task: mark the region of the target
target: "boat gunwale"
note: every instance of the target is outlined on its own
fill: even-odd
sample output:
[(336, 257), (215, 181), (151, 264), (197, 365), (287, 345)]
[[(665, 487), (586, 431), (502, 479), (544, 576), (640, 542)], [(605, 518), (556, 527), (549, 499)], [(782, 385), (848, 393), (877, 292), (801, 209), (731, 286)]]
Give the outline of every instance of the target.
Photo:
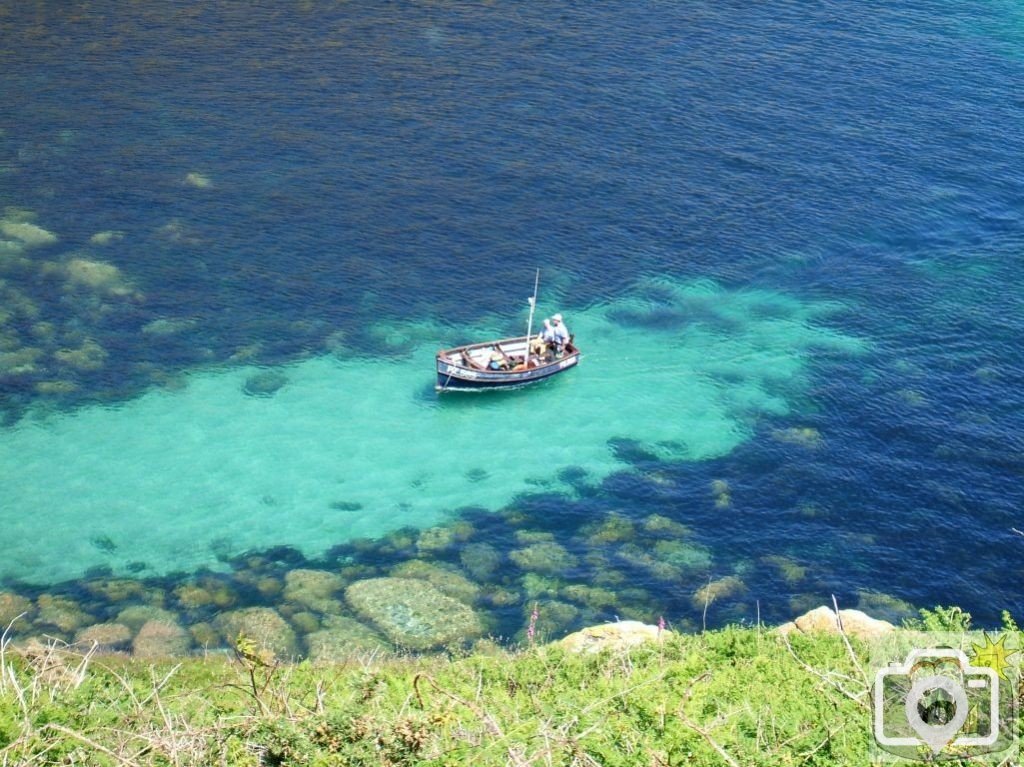
[[(505, 379), (510, 376), (515, 380), (527, 380), (542, 371), (558, 366), (561, 371), (577, 363), (581, 350), (571, 344), (567, 347), (573, 349), (561, 357), (539, 365), (519, 370), (493, 370), (468, 367), (459, 359), (450, 355), (486, 348), (496, 348), (505, 343), (521, 342), (525, 344), (528, 336), (520, 336), (463, 345), (440, 350), (434, 357), (439, 373), (441, 364), (472, 372), (474, 376), (471, 380), (479, 380), (481, 376), (498, 380)], [(567, 360), (573, 360), (572, 364), (565, 364)], [(530, 336), (531, 340), (540, 336)]]

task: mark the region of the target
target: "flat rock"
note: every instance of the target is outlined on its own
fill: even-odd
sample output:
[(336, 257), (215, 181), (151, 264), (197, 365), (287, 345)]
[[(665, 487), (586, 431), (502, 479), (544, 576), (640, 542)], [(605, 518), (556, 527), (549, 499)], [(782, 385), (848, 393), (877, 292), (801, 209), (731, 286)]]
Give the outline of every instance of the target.
[(413, 579), (389, 577), (358, 581), (347, 588), (345, 594), (347, 601), (363, 617), (375, 625), (395, 644), (414, 650), (425, 650), (476, 638), (484, 631), (479, 618), (470, 607), (446, 595), (429, 583)]
[(639, 621), (620, 621), (586, 628), (568, 635), (559, 641), (559, 645), (570, 651), (592, 654), (607, 650), (617, 652), (652, 641), (657, 641), (673, 633), (667, 630), (659, 630), (658, 626), (646, 624)]

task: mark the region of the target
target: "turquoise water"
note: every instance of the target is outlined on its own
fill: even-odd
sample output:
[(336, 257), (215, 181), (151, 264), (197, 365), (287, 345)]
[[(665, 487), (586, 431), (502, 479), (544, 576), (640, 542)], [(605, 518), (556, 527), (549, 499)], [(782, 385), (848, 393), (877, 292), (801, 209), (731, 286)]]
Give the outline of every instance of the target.
[[(488, 632), (515, 638), (536, 599), (546, 603), (555, 632), (622, 614), (681, 625), (779, 619), (836, 598), (890, 616), (938, 603), (958, 603), (986, 623), (1023, 607), (1018, 582), (1024, 454), (1024, 293), (1023, 28), (1016, 3), (951, 2), (729, 5), (695, 2), (653, 7), (624, 0), (596, 5), (507, 6), (319, 3), (198, 8), (175, 2), (127, 9), (110, 2), (8, 7), (0, 16), (0, 512), (5, 534), (0, 583), (32, 601), (31, 628), (73, 638), (78, 624), (116, 619), (126, 601), (164, 608), (197, 633), (228, 607), (273, 606), (303, 635), (312, 629), (282, 590), (290, 571), (314, 568), (351, 580), (406, 571), (412, 559), (474, 580)], [(432, 356), (441, 346), (522, 332), (534, 269), (541, 268), (541, 314), (563, 312), (585, 355), (579, 367), (538, 388), (487, 396), (434, 394)], [(43, 617), (40, 595), (72, 598), (86, 616), (61, 626)], [(712, 580), (719, 594), (705, 617), (699, 590)], [(182, 588), (229, 595), (197, 606)], [(337, 585), (331, 609), (350, 615)]]
[[(857, 355), (863, 344), (814, 323), (838, 312), (839, 307), (803, 305), (793, 299), (762, 291), (728, 291), (710, 281), (683, 285), (664, 281), (646, 284), (614, 303), (574, 313), (573, 331), (589, 342), (581, 375), (570, 373), (534, 392), (434, 395), (431, 373), (437, 339), (449, 332), (435, 324), (379, 326), (380, 345), (402, 349), (395, 356), (376, 361), (345, 355), (319, 356), (281, 368), (288, 382), (270, 397), (247, 395), (246, 380), (259, 371), (246, 367), (190, 374), (180, 389), (151, 392), (125, 403), (26, 418), (5, 436), (0, 461), (20, 478), (7, 492), (8, 502), (27, 513), (11, 520), (8, 549), (0, 576), (45, 582), (78, 578), (91, 568), (107, 566), (122, 574), (141, 562), (149, 575), (213, 565), (222, 557), (287, 543), (314, 558), (330, 546), (360, 537), (374, 538), (404, 526), (431, 527), (465, 506), (501, 508), (527, 490), (572, 491), (558, 475), (571, 467), (581, 470), (593, 484), (625, 466), (608, 444), (625, 437), (663, 460), (701, 460), (722, 456), (753, 435), (761, 415), (785, 416), (806, 386), (809, 359), (813, 354)], [(645, 321), (639, 329), (614, 320), (616, 316)]]

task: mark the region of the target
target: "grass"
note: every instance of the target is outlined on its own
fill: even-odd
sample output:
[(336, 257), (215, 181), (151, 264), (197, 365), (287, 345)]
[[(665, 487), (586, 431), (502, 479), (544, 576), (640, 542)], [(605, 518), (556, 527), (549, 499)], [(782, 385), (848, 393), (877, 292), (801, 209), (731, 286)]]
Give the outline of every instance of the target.
[(57, 644), (15, 651), (6, 639), (0, 647), (0, 765), (284, 765), (480, 765), (646, 765), (869, 765), (870, 721), (866, 667), (868, 649), (854, 639), (827, 635), (782, 637), (765, 629), (733, 627), (697, 635), (666, 634), (663, 640), (621, 654), (573, 655), (554, 645), (540, 645), (512, 653), (483, 642), (474, 653), (427, 657), (355, 655), (348, 662), (331, 665), (282, 664), (244, 645), (238, 655), (143, 662), (120, 656), (100, 656)]

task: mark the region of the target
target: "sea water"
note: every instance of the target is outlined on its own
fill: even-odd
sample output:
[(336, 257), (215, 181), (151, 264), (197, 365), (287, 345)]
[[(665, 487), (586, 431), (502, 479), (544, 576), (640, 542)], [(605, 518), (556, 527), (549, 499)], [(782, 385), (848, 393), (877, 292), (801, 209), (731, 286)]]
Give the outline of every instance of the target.
[[(542, 532), (576, 553), (577, 567), (550, 576), (571, 584), (620, 567), (617, 605), (592, 618), (626, 613), (681, 621), (780, 620), (836, 596), (845, 604), (898, 612), (956, 602), (987, 622), (1020, 606), (1022, 428), (1024, 195), (1021, 14), (1015, 3), (777, 4), (754, 8), (695, 2), (656, 8), (625, 1), (594, 6), (496, 7), (312, 3), (198, 10), (180, 3), (126, 10), (115, 3), (9, 8), (0, 23), (0, 321), (0, 517), (4, 533), (0, 575), (15, 591), (75, 593), (96, 578), (129, 575), (166, 592), (206, 571), (230, 579), (252, 552), (287, 551), (289, 563), (332, 569), (356, 559), (367, 574), (384, 574), (405, 556), (461, 567), (457, 553), (398, 545), (403, 533), (464, 523), (503, 556)], [(433, 354), (441, 346), (521, 333), (535, 268), (541, 267), (540, 315), (563, 312), (585, 355), (580, 367), (534, 389), (484, 395), (434, 394)], [(702, 566), (666, 580), (592, 525), (657, 517), (684, 524)], [(691, 599), (702, 584), (732, 577), (744, 585), (701, 612)], [(525, 601), (528, 592), (512, 570), (500, 587)]]

